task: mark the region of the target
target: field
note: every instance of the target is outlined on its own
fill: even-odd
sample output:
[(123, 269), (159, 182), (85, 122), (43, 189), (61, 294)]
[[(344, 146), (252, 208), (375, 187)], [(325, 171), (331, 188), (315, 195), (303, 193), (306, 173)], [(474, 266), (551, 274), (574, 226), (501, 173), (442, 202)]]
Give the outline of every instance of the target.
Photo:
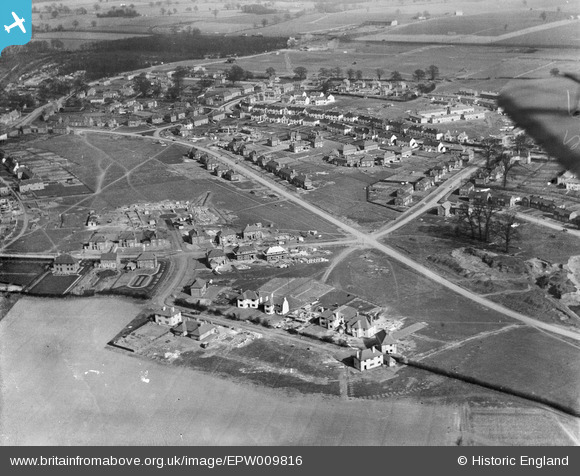
[[(308, 52), (292, 50), (237, 60), (240, 66), (257, 74), (262, 73), (271, 65), (280, 76), (293, 75), (292, 70), (299, 65), (305, 67), (310, 75), (316, 74), (321, 67), (330, 68), (338, 66), (344, 71), (350, 68), (362, 71), (365, 78), (376, 78), (376, 69), (381, 68), (386, 71), (385, 78), (394, 70), (399, 71), (404, 79), (410, 80), (414, 71), (419, 68), (423, 69), (434, 63), (439, 69), (440, 77), (448, 80), (461, 81), (466, 84), (438, 83), (442, 86), (455, 88), (454, 91), (463, 87), (499, 90), (508, 80), (516, 77), (529, 78), (549, 77), (550, 68), (557, 67), (562, 71), (578, 71), (577, 52), (573, 49), (524, 51), (520, 48), (505, 46), (463, 45), (420, 45), (389, 43), (373, 43), (357, 41), (342, 44), (336, 48), (325, 51), (312, 51)], [(406, 109), (416, 108), (411, 101), (400, 105)], [(217, 69), (223, 65), (207, 65), (210, 70)], [(388, 100), (378, 104), (388, 103)]]
[(578, 356), (578, 347), (574, 344), (568, 344), (550, 335), (531, 328), (518, 328), (509, 331), (469, 342), (460, 348), (444, 352), (427, 359), (426, 362), (462, 374), (471, 376), (492, 384), (536, 395), (573, 409), (580, 412), (580, 382), (578, 378), (580, 367), (580, 360)]
[(62, 276), (49, 273), (42, 280), (29, 290), (29, 293), (39, 295), (63, 295), (68, 288), (79, 279), (79, 275), (70, 275)]
[(34, 36), (32, 41), (46, 41), (50, 43), (53, 40), (59, 40), (63, 43), (63, 48), (69, 50), (74, 50), (79, 49), (88, 44), (100, 41), (108, 41), (122, 39), (137, 36), (143, 36), (145, 35), (132, 34), (128, 34), (113, 32), (83, 31), (84, 32), (68, 31), (61, 32), (56, 32), (44, 33), (34, 32)]
[[(391, 30), (393, 34), (402, 35), (447, 35), (449, 31), (461, 35), (497, 36), (544, 24), (538, 12), (521, 10), (502, 10), (501, 12), (487, 13), (473, 15), (441, 17), (398, 27)], [(562, 13), (557, 14), (551, 13), (548, 18), (549, 22), (567, 19), (566, 14)]]
[(51, 261), (31, 260), (2, 259), (0, 262), (0, 282), (25, 286), (29, 284), (38, 276), (45, 271), (47, 265), (51, 264)]

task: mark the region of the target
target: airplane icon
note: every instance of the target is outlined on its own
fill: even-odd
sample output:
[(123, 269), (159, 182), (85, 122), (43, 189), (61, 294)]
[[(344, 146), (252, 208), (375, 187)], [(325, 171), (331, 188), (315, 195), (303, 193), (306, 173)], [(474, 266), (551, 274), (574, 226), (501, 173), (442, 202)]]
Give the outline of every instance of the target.
[(12, 12), (12, 16), (14, 17), (15, 21), (12, 25), (8, 26), (4, 26), (7, 33), (11, 33), (10, 32), (11, 29), (17, 26), (20, 28), (23, 33), (27, 33), (23, 25), (25, 21), (24, 19), (19, 18), (15, 12)]

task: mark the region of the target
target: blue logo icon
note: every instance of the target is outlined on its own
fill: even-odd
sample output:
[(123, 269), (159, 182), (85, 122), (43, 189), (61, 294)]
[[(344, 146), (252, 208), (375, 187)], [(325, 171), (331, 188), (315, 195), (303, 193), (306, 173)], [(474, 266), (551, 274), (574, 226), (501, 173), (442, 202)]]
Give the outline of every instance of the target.
[(0, 23), (3, 27), (0, 31), (0, 54), (5, 47), (13, 45), (23, 45), (27, 43), (31, 40), (32, 24), (32, 11), (31, 0), (2, 0), (0, 3)]

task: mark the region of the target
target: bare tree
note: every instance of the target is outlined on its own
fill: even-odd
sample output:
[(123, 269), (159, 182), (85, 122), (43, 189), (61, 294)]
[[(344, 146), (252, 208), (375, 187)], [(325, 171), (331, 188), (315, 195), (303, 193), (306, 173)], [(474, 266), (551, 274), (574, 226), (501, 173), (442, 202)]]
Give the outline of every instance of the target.
[(519, 228), (519, 223), (514, 213), (503, 213), (498, 215), (498, 216), (494, 223), (494, 234), (504, 246), (504, 252), (508, 253), (511, 244), (520, 237)]
[(510, 172), (515, 166), (518, 162), (514, 161), (512, 155), (504, 151), (499, 155), (497, 159), (497, 163), (502, 166), (502, 177), (503, 187), (505, 190), (507, 183), (507, 179)]
[(383, 76), (384, 76), (385, 72), (385, 70), (381, 68), (377, 68), (375, 71), (377, 77), (379, 81), (380, 81)]
[(500, 148), (499, 143), (495, 140), (491, 138), (485, 138), (482, 142), (482, 154), (485, 159), (485, 168), (490, 169), (496, 161), (497, 157), (500, 152)]

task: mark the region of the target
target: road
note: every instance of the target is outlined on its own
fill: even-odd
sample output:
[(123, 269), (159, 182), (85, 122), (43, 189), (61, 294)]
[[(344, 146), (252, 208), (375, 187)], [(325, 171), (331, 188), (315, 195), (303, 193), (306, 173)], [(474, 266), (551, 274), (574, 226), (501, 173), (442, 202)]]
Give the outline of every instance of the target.
[(428, 195), (410, 209), (395, 220), (385, 226), (379, 231), (372, 235), (376, 238), (380, 238), (402, 227), (437, 205), (442, 198), (450, 193), (459, 186), (458, 185), (477, 171), (479, 164), (474, 164), (467, 167), (441, 185), (433, 192)]
[(580, 237), (580, 230), (565, 227), (565, 224), (561, 224), (553, 221), (528, 215), (523, 213), (518, 213), (515, 214), (518, 219), (539, 225), (548, 228), (550, 228), (556, 231), (562, 232), (566, 229), (566, 232), (578, 237)]
[[(394, 259), (427, 278), (460, 295), (489, 309), (526, 324), (565, 337), (580, 341), (580, 333), (560, 326), (543, 322), (512, 310), (505, 307), (457, 285), (403, 254), (378, 241), (377, 237), (365, 233), (354, 227), (344, 223), (327, 212), (313, 205), (282, 187), (258, 174), (244, 165), (212, 149), (195, 145), (196, 148), (218, 159), (229, 167), (238, 171), (245, 176), (258, 183), (274, 191), (279, 195), (307, 210), (350, 234), (356, 239), (357, 243), (379, 251), (391, 258)], [(143, 137), (138, 134), (99, 130), (98, 133), (136, 136)], [(180, 140), (166, 140), (167, 142), (180, 144), (191, 148), (191, 143)]]

